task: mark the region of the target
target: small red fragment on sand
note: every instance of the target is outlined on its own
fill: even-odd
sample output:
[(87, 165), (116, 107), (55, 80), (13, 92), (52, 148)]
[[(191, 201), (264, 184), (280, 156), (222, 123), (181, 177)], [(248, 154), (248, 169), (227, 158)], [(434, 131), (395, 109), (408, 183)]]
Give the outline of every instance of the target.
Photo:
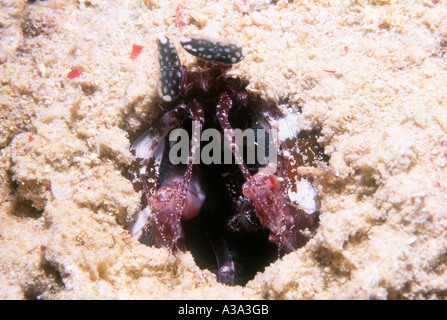
[(67, 76), (68, 79), (71, 79), (79, 77), (83, 72), (83, 70), (78, 69), (74, 69), (70, 71)]
[(28, 140), (28, 142), (31, 142), (35, 140), (35, 138), (31, 135), (29, 135)]
[(346, 54), (350, 51), (349, 50), (348, 46), (344, 46), (344, 51)]
[(140, 45), (134, 44), (132, 46), (132, 51), (130, 55), (131, 60), (132, 59), (136, 59), (139, 56), (142, 51), (144, 47)]
[(335, 74), (336, 72), (337, 71), (329, 70), (323, 70), (323, 71), (328, 73)]

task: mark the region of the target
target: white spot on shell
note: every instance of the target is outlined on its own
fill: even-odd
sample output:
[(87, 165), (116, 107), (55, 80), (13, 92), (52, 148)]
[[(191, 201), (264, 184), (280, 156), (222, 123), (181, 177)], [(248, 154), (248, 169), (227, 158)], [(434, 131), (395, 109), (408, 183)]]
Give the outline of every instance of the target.
[(165, 36), (160, 36), (158, 37), (159, 41), (163, 44), (165, 44), (169, 41), (168, 40)]
[(172, 101), (172, 97), (169, 95), (165, 95), (162, 97), (163, 101), (168, 102)]
[(186, 43), (191, 41), (191, 38), (189, 37), (184, 36), (182, 37), (178, 40), (182, 43)]
[(296, 183), (298, 192), (288, 191), (291, 200), (297, 204), (298, 204), (300, 208), (306, 212), (307, 214), (311, 214), (316, 211), (316, 203), (315, 198), (317, 195), (317, 189), (307, 180), (303, 179)]

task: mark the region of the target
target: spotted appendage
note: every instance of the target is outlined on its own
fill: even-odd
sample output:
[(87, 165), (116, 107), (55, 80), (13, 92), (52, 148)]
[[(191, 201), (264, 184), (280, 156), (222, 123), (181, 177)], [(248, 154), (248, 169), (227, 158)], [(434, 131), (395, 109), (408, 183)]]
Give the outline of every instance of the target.
[(223, 41), (193, 37), (183, 37), (179, 40), (184, 49), (189, 53), (199, 58), (211, 61), (227, 64), (234, 64), (239, 62), (246, 56), (246, 51), (244, 47), (240, 44)]
[(181, 66), (176, 49), (171, 40), (166, 37), (162, 36), (158, 38), (158, 57), (160, 73), (158, 84), (158, 91), (159, 95), (164, 101), (169, 102), (175, 100), (180, 93), (182, 82), (182, 77)]

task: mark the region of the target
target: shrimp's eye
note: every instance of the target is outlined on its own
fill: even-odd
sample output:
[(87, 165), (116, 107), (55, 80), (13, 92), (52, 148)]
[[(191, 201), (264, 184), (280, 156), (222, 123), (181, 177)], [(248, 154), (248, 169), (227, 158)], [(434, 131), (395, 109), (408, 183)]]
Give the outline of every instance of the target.
[(204, 39), (196, 37), (183, 37), (179, 40), (184, 49), (189, 53), (199, 58), (213, 61), (226, 64), (234, 64), (239, 62), (245, 57), (246, 53), (245, 48), (241, 45), (236, 43), (232, 43), (228, 42), (209, 39)]
[(158, 37), (158, 57), (160, 72), (158, 83), (158, 91), (159, 95), (164, 101), (169, 102), (175, 100), (180, 93), (182, 83), (181, 82), (182, 77), (180, 67), (180, 63), (177, 52), (174, 45), (170, 39), (164, 36)]

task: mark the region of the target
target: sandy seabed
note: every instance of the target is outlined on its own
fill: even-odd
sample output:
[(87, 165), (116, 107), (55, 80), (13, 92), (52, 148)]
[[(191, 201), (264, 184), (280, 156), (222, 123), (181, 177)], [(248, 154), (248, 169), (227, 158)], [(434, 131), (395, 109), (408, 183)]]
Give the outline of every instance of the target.
[[(0, 174), (0, 299), (7, 299), (323, 299), (445, 299), (447, 295), (447, 102), (447, 3), (441, 0), (404, 1), (388, 0), (276, 1), (228, 0), (222, 1), (106, 0), (48, 1), (0, 0)], [(196, 32), (237, 40), (245, 44), (249, 55), (230, 72), (249, 82), (248, 90), (290, 109), (302, 112), (298, 126), (303, 130), (320, 129), (322, 134), (320, 142), (330, 157), (329, 166), (338, 178), (316, 180), (321, 199), (321, 224), (315, 237), (304, 247), (271, 264), (245, 286), (228, 287), (217, 282), (214, 273), (197, 267), (190, 252), (173, 258), (167, 250), (148, 247), (130, 238), (123, 225), (140, 207), (140, 197), (123, 173), (132, 161), (129, 137), (158, 112), (155, 37), (166, 33), (173, 39)], [(139, 56), (131, 56), (133, 44), (144, 46)], [(182, 61), (188, 66), (195, 60), (180, 51)]]

